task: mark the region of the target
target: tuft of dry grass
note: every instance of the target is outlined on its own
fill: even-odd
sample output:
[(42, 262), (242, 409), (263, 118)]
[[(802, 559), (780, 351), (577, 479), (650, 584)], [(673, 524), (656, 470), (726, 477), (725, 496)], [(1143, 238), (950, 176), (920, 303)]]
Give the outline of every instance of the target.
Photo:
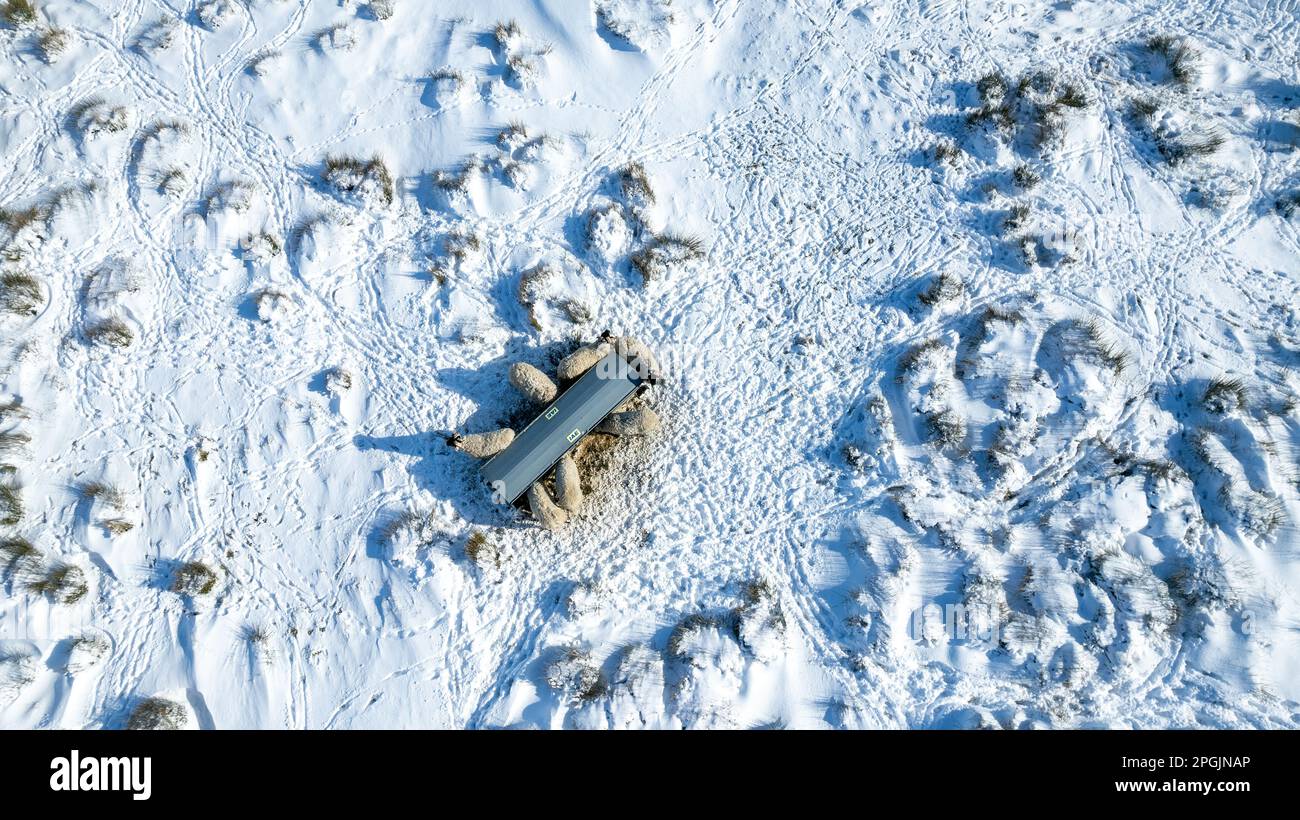
[(134, 529), (134, 523), (124, 518), (117, 517), (101, 520), (99, 524), (109, 536), (116, 537), (124, 534)]
[(528, 139), (528, 131), (526, 125), (520, 121), (515, 120), (509, 123), (498, 133), (496, 141), (497, 145), (503, 148), (509, 148), (517, 145)]
[(69, 112), (69, 122), (84, 138), (91, 139), (106, 134), (118, 133), (125, 130), (129, 124), (129, 116), (127, 108), (121, 105), (111, 105), (101, 97), (86, 98), (73, 106)]
[(206, 595), (211, 593), (215, 587), (217, 580), (217, 574), (205, 564), (199, 561), (189, 561), (178, 566), (173, 573), (169, 590), (180, 595), (193, 596)]
[(481, 249), (482, 241), (475, 232), (456, 229), (449, 232), (444, 239), (443, 246), (447, 256), (459, 263), (463, 263), (467, 258)]
[(542, 286), (555, 275), (555, 268), (545, 263), (541, 263), (524, 271), (521, 275), (517, 290), (517, 298), (520, 304), (526, 307), (534, 305), (539, 299)]
[(1247, 402), (1247, 391), (1243, 379), (1232, 377), (1212, 379), (1202, 397), (1202, 405), (1209, 412), (1216, 415), (1222, 415), (1245, 407)]
[(1036, 71), (1022, 76), (1012, 87), (1002, 73), (994, 72), (987, 74), (975, 83), (980, 97), (980, 105), (965, 117), (969, 128), (992, 126), (1002, 138), (1024, 140), (1041, 154), (1062, 139), (1068, 125), (1067, 112), (1087, 107), (1091, 102), (1078, 85), (1069, 83), (1061, 84), (1055, 74), (1045, 71)]
[(600, 671), (587, 651), (572, 646), (561, 649), (545, 668), (543, 675), (548, 685), (556, 692), (570, 697), (577, 703), (589, 703), (598, 699), (608, 692), (608, 685)]
[(1041, 151), (1046, 147), (1058, 142), (1062, 137), (1065, 131), (1065, 119), (1062, 106), (1057, 102), (1033, 105), (1030, 122), (1033, 129), (1032, 134), (1034, 146)]
[(25, 511), (22, 495), (22, 485), (12, 480), (0, 484), (0, 525), (13, 526), (20, 522)]
[(928, 287), (920, 292), (917, 297), (922, 304), (932, 307), (944, 303), (950, 302), (960, 297), (964, 291), (964, 284), (961, 278), (954, 273), (945, 270), (939, 273), (932, 281)]
[(1037, 186), (1041, 180), (1041, 175), (1027, 164), (1020, 164), (1014, 170), (1012, 176), (1012, 180), (1015, 187), (1021, 190), (1028, 190)]
[(507, 77), (516, 84), (525, 85), (531, 84), (538, 72), (538, 60), (537, 55), (511, 54), (506, 61)]
[(1162, 130), (1158, 129), (1154, 134), (1157, 149), (1171, 165), (1178, 165), (1193, 158), (1208, 156), (1217, 152), (1226, 142), (1225, 136), (1216, 130), (1197, 136), (1172, 139), (1165, 136)]
[(985, 341), (990, 340), (994, 325), (1001, 324), (1012, 326), (1020, 324), (1026, 321), (1024, 314), (1018, 310), (1009, 310), (995, 306), (987, 306), (977, 320), (978, 338)]
[(432, 176), (432, 182), (434, 186), (447, 193), (464, 193), (468, 191), (472, 179), (483, 170), (483, 165), (479, 157), (472, 157), (467, 160), (456, 171), (436, 171)]
[(111, 347), (124, 348), (130, 345), (134, 340), (134, 333), (128, 324), (118, 317), (110, 317), (98, 321), (85, 328), (83, 334), (86, 341), (93, 345), (105, 345)]
[(181, 704), (158, 697), (150, 697), (139, 702), (132, 711), (127, 722), (127, 730), (177, 730), (183, 728), (187, 721), (187, 712)]
[(124, 509), (126, 505), (126, 497), (124, 493), (115, 487), (104, 482), (98, 481), (88, 481), (80, 484), (77, 489), (82, 498), (89, 501), (98, 500), (118, 510)]
[(521, 35), (521, 30), (516, 20), (512, 19), (507, 21), (499, 22), (495, 25), (493, 33), (494, 39), (499, 49), (504, 52), (508, 52)]
[(527, 310), (531, 325), (536, 329), (541, 330), (541, 325), (537, 317), (537, 307), (542, 297), (542, 289), (545, 284), (555, 273), (555, 269), (544, 263), (539, 264), (525, 271), (521, 275), (517, 290), (517, 298), (521, 306)]
[(27, 581), (26, 588), (32, 593), (46, 596), (57, 604), (72, 604), (82, 599), (88, 593), (88, 586), (84, 573), (79, 567), (61, 562), (55, 562)]
[(36, 47), (44, 61), (48, 64), (55, 62), (66, 50), (69, 43), (69, 36), (67, 31), (61, 28), (53, 27), (48, 27), (43, 29), (37, 39)]
[(967, 115), (966, 122), (969, 127), (976, 127), (992, 123), (1000, 132), (1011, 133), (1016, 128), (1016, 120), (1012, 107), (1005, 102), (996, 105), (990, 104), (985, 104)]
[(354, 383), (354, 378), (351, 372), (342, 366), (337, 366), (328, 370), (325, 374), (325, 385), (327, 390), (331, 393), (336, 395), (344, 393), (351, 389)]
[(351, 25), (346, 22), (337, 22), (321, 29), (316, 32), (312, 39), (316, 49), (322, 53), (326, 53), (331, 50), (350, 51), (356, 46), (357, 40), (356, 34)]
[(640, 162), (631, 162), (624, 166), (617, 174), (617, 179), (620, 191), (624, 200), (630, 204), (634, 204), (639, 201), (649, 204), (654, 204), (656, 198), (645, 168)]
[(368, 185), (375, 186), (386, 204), (391, 204), (394, 197), (394, 184), (390, 171), (378, 155), (366, 160), (350, 156), (333, 156), (326, 157), (322, 178), (324, 182), (340, 192), (351, 193), (359, 191)]
[(1275, 210), (1285, 219), (1289, 219), (1295, 214), (1300, 211), (1300, 190), (1283, 193), (1275, 202)]
[(245, 64), (245, 72), (254, 77), (264, 77), (269, 73), (274, 63), (282, 53), (276, 49), (268, 48), (255, 53)]
[(904, 374), (917, 372), (923, 363), (934, 353), (947, 347), (942, 338), (934, 337), (911, 347), (898, 360), (898, 378), (901, 379)]
[(35, 315), (44, 301), (39, 280), (29, 274), (19, 271), (5, 271), (0, 277), (0, 310), (17, 315)]
[(71, 673), (78, 672), (97, 662), (110, 651), (111, 646), (106, 637), (95, 632), (87, 632), (70, 637), (67, 641), (68, 651), (68, 661), (64, 671)]
[(1066, 84), (1056, 99), (1056, 104), (1071, 108), (1080, 109), (1085, 108), (1091, 103), (1087, 97), (1078, 87), (1072, 84)]
[(3, 574), (7, 577), (17, 572), (28, 572), (38, 566), (41, 560), (41, 553), (26, 539), (12, 535), (0, 541), (0, 559), (3, 563)]
[(428, 526), (429, 520), (427, 516), (412, 510), (402, 510), (390, 518), (384, 525), (379, 534), (382, 541), (386, 544), (392, 544), (399, 536), (408, 531), (416, 533), (424, 531)]
[(169, 49), (174, 43), (178, 23), (176, 19), (168, 16), (161, 16), (155, 20), (144, 29), (134, 42), (133, 48), (141, 52), (162, 51)]
[(566, 299), (561, 302), (559, 306), (571, 323), (580, 325), (588, 323), (595, 317), (590, 307), (583, 303), (572, 299)]
[(35, 23), (37, 18), (36, 6), (29, 0), (7, 0), (0, 8), (0, 18), (13, 27), (18, 28), (27, 26)]
[(20, 399), (15, 398), (0, 403), (0, 423), (12, 419), (25, 419), (29, 417), (29, 413), (22, 403)]
[(935, 144), (931, 151), (933, 159), (938, 164), (951, 166), (956, 164), (961, 155), (961, 151), (955, 143), (950, 140), (941, 140)]
[(1168, 35), (1157, 35), (1149, 38), (1145, 44), (1146, 49), (1152, 54), (1161, 58), (1165, 64), (1171, 81), (1183, 89), (1190, 87), (1197, 78), (1200, 60), (1200, 53), (1183, 39)]
[(1006, 96), (1009, 89), (1008, 81), (1000, 72), (989, 72), (980, 78), (976, 83), (976, 88), (982, 104), (986, 106), (1000, 104)]
[(253, 294), (251, 299), (259, 320), (263, 322), (272, 322), (285, 310), (292, 306), (293, 302), (290, 296), (282, 291), (271, 288), (264, 288)]
[(931, 442), (941, 449), (948, 449), (957, 448), (965, 442), (967, 431), (966, 421), (954, 408), (946, 408), (940, 412), (930, 414), (925, 417), (925, 428)]
[(1145, 96), (1132, 99), (1129, 104), (1129, 114), (1133, 119), (1141, 124), (1149, 123), (1161, 107), (1160, 101), (1153, 97), (1147, 97)]
[(667, 646), (668, 653), (672, 656), (680, 658), (686, 655), (688, 641), (700, 632), (711, 629), (721, 629), (724, 625), (722, 621), (718, 616), (702, 613), (694, 613), (687, 616), (676, 624), (669, 634)]
[(1128, 368), (1131, 363), (1131, 357), (1129, 353), (1111, 340), (1104, 326), (1095, 318), (1076, 324), (1083, 333), (1090, 347), (1090, 352), (1099, 362), (1118, 375)]
[(456, 69), (448, 67), (444, 67), (435, 71), (430, 74), (429, 80), (434, 83), (448, 83), (454, 88), (459, 88), (464, 84), (465, 78), (462, 72)]
[(7, 455), (19, 453), (25, 451), (31, 440), (30, 435), (17, 431), (7, 431), (0, 434), (0, 455)]
[(264, 257), (268, 258), (278, 256), (282, 251), (282, 245), (276, 237), (264, 230), (257, 233), (248, 235), (241, 242), (241, 246), (245, 252), (257, 257)]
[(1160, 458), (1158, 459), (1145, 459), (1137, 461), (1135, 466), (1151, 478), (1164, 481), (1173, 481), (1187, 478), (1186, 473), (1179, 465), (1168, 459)]
[(40, 205), (36, 205), (16, 210), (0, 209), (0, 225), (7, 229), (11, 235), (16, 235), (28, 227), (40, 226), (49, 221), (52, 215), (50, 208)]
[(1004, 234), (1014, 233), (1024, 228), (1028, 224), (1031, 214), (1030, 209), (1027, 205), (1021, 204), (1016, 204), (1009, 209), (1003, 216), (1001, 226)]
[(1235, 516), (1240, 527), (1262, 539), (1268, 539), (1287, 519), (1285, 504), (1281, 498), (1273, 494), (1250, 487), (1238, 487), (1232, 482), (1226, 482), (1220, 487), (1219, 494), (1220, 503)]
[(702, 240), (697, 237), (666, 233), (655, 237), (644, 247), (631, 256), (630, 263), (633, 269), (642, 276), (645, 283), (664, 277), (673, 266), (701, 258), (706, 254)]
[(499, 557), (497, 549), (483, 530), (475, 529), (467, 538), (464, 545), (464, 553), (467, 559), (477, 566), (485, 566), (489, 563), (499, 565)]

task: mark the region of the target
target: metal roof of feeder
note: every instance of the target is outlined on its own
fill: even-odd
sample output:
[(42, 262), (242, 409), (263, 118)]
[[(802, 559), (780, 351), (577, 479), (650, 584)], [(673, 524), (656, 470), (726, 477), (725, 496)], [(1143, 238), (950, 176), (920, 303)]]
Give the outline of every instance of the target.
[(542, 411), (509, 445), (480, 468), (480, 473), (498, 502), (513, 505), (565, 455), (569, 452), (594, 428), (640, 388), (654, 383), (654, 377), (642, 373), (615, 349), (582, 375)]

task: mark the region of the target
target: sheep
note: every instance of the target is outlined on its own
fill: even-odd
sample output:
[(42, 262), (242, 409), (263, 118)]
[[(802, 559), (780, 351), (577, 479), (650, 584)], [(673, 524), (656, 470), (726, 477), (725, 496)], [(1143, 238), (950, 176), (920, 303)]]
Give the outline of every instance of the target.
[(555, 485), (558, 504), (564, 509), (571, 513), (577, 512), (583, 502), (584, 497), (577, 465), (570, 453), (566, 453), (557, 466), (555, 472)]
[(649, 408), (640, 408), (633, 410), (612, 413), (594, 428), (594, 432), (606, 433), (619, 436), (628, 435), (642, 435), (652, 433), (658, 430), (661, 425), (658, 415)]
[(557, 376), (562, 381), (569, 381), (575, 379), (595, 365), (613, 349), (611, 342), (603, 338), (598, 342), (578, 348), (563, 359), (557, 367)]
[(526, 363), (518, 362), (511, 366), (508, 377), (510, 384), (531, 401), (542, 404), (547, 404), (554, 400), (558, 392), (556, 384), (538, 368)]
[(467, 434), (454, 434), (446, 440), (448, 444), (459, 451), (476, 458), (490, 458), (505, 449), (515, 439), (515, 433), (513, 429), (507, 427), (483, 433)]
[(539, 481), (530, 486), (527, 495), (529, 507), (533, 514), (544, 528), (552, 530), (561, 528), (568, 522), (568, 513), (556, 504)]

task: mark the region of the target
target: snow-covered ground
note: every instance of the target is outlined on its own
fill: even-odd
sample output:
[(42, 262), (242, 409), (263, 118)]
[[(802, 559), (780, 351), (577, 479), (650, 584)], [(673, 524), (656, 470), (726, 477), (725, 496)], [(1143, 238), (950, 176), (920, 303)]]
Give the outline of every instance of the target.
[[(996, 1), (558, 0), (547, 2), (41, 1), (0, 3), (0, 192), (4, 311), (0, 316), (0, 727), (844, 727), (1297, 726), (1300, 716), (1300, 26), (1294, 3), (1236, 0), (1017, 3)], [(493, 505), (472, 461), (442, 439), (519, 422), (529, 409), (505, 382), (515, 361), (543, 368), (605, 329), (643, 339), (665, 363), (668, 378), (649, 398), (665, 425), (655, 436), (618, 440), (589, 460), (587, 504), (565, 529), (546, 531)]]

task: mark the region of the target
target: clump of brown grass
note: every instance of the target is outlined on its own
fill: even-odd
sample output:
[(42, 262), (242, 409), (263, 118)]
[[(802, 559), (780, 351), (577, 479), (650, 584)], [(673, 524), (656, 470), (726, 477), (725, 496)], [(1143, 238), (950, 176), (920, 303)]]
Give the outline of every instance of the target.
[(37, 38), (36, 47), (45, 63), (52, 64), (66, 51), (69, 41), (69, 34), (65, 29), (54, 27), (45, 27)]
[(951, 166), (956, 164), (961, 155), (961, 150), (952, 140), (941, 140), (935, 144), (931, 150), (934, 161), (939, 164)]
[(29, 573), (39, 566), (41, 559), (41, 554), (38, 549), (27, 540), (17, 536), (12, 536), (0, 540), (0, 559), (3, 563), (3, 574), (7, 577), (19, 572)]
[(664, 277), (673, 266), (701, 258), (706, 254), (702, 240), (696, 237), (673, 234), (662, 234), (655, 237), (644, 247), (631, 256), (630, 262), (633, 269), (642, 276), (645, 283)]
[(394, 197), (394, 183), (390, 172), (383, 160), (376, 155), (368, 160), (350, 156), (328, 156), (325, 161), (322, 177), (323, 181), (339, 192), (348, 194), (358, 192), (368, 187), (375, 187), (385, 204), (391, 204)]
[(187, 721), (187, 712), (181, 704), (159, 697), (150, 697), (139, 702), (132, 711), (127, 722), (127, 730), (177, 730), (183, 728)]
[(217, 576), (215, 572), (205, 564), (199, 561), (190, 561), (177, 566), (173, 573), (170, 586), (170, 590), (175, 593), (188, 596), (197, 596), (210, 594), (216, 586)]
[(495, 26), (493, 32), (494, 40), (498, 48), (508, 52), (521, 35), (521, 30), (516, 20), (511, 19), (507, 21), (498, 22)]
[(443, 242), (444, 249), (447, 255), (457, 263), (461, 264), (469, 257), (481, 249), (482, 241), (478, 235), (471, 231), (464, 231), (457, 229), (448, 233)]
[(484, 163), (477, 157), (472, 157), (467, 160), (457, 169), (453, 171), (435, 171), (432, 177), (432, 182), (435, 187), (447, 193), (464, 193), (468, 191), (470, 184), (474, 177), (482, 171)]
[(724, 626), (723, 622), (718, 616), (702, 613), (694, 613), (687, 616), (677, 623), (670, 633), (667, 646), (668, 653), (675, 657), (684, 657), (687, 652), (687, 645), (690, 640), (703, 631), (711, 629), (719, 629)]
[(126, 496), (121, 490), (105, 482), (99, 481), (89, 481), (81, 483), (77, 488), (82, 498), (89, 501), (98, 500), (118, 510), (124, 509), (126, 505)]
[(1171, 81), (1182, 89), (1186, 89), (1192, 85), (1197, 78), (1200, 59), (1200, 54), (1184, 39), (1168, 35), (1157, 35), (1149, 38), (1145, 44), (1146, 49), (1152, 54), (1162, 59), (1167, 69)]
[(134, 333), (128, 324), (119, 317), (108, 317), (93, 323), (84, 329), (83, 334), (86, 341), (93, 345), (104, 345), (117, 348), (125, 348), (134, 342)]
[(645, 168), (641, 163), (633, 161), (627, 164), (617, 173), (617, 179), (620, 191), (624, 200), (630, 204), (644, 203), (653, 204), (656, 200), (654, 191)]
[(0, 432), (0, 455), (8, 455), (18, 453), (24, 451), (31, 442), (31, 436), (25, 433), (16, 431)]
[(0, 8), (0, 18), (13, 27), (19, 28), (34, 24), (37, 18), (36, 6), (29, 0), (7, 0)]
[(940, 304), (944, 304), (960, 298), (964, 291), (964, 284), (962, 280), (957, 274), (945, 270), (936, 275), (928, 287), (920, 292), (917, 297), (922, 304), (933, 307)]
[(11, 478), (0, 483), (0, 525), (13, 526), (20, 522), (24, 513), (24, 507), (21, 484)]
[(491, 541), (483, 530), (475, 529), (466, 539), (464, 546), (464, 554), (469, 561), (477, 566), (499, 565), (499, 555), (496, 545)]
[(114, 537), (122, 535), (134, 529), (134, 524), (130, 521), (124, 518), (118, 517), (104, 519), (98, 522), (108, 535)]
[(83, 571), (77, 566), (56, 561), (27, 581), (26, 588), (32, 593), (45, 595), (57, 604), (72, 604), (82, 599), (88, 593), (88, 584)]
[(1243, 379), (1232, 377), (1212, 379), (1202, 397), (1202, 404), (1211, 414), (1222, 415), (1245, 407), (1247, 400), (1247, 391)]

